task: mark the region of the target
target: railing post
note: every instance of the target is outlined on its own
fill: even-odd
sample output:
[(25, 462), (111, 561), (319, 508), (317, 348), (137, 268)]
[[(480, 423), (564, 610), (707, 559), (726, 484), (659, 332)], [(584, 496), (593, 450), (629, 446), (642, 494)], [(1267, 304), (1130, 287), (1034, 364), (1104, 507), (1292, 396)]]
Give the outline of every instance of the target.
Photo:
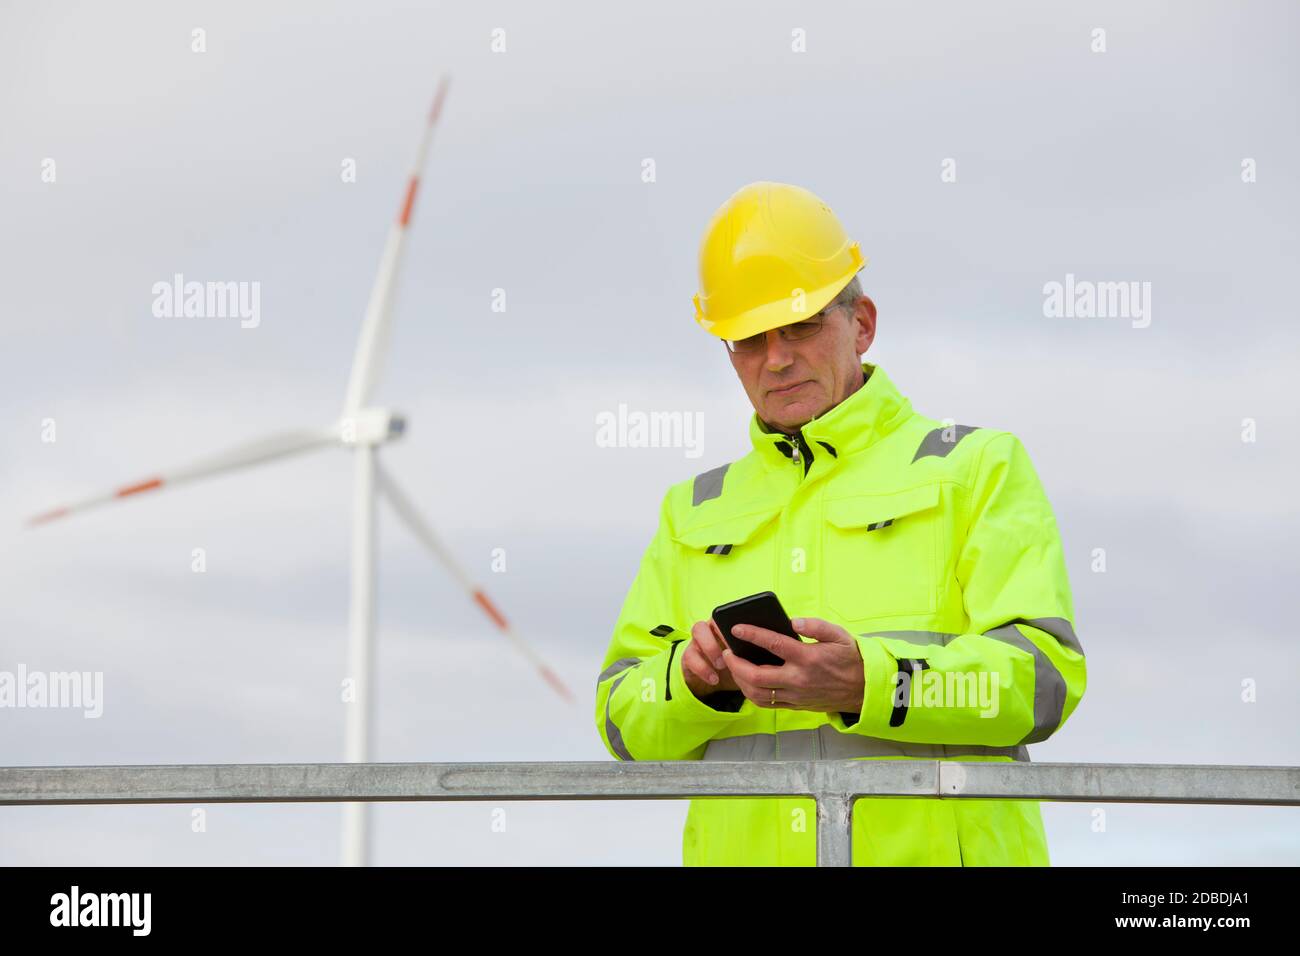
[(817, 843), (817, 857), (816, 862), (818, 866), (840, 866), (847, 867), (852, 865), (852, 809), (855, 798), (850, 794), (821, 792), (816, 795), (817, 813), (816, 833)]

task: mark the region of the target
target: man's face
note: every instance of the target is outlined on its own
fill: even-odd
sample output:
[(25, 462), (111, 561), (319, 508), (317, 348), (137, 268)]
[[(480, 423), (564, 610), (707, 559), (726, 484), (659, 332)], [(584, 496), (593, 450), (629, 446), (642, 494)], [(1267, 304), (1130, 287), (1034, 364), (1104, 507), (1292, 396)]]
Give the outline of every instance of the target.
[(727, 353), (758, 416), (769, 425), (791, 432), (843, 401), (862, 384), (861, 356), (867, 351), (874, 337), (877, 310), (869, 297), (863, 296), (852, 306), (842, 306), (826, 311), (822, 330), (810, 338), (797, 341), (785, 341), (775, 329), (766, 332), (766, 348), (752, 352)]

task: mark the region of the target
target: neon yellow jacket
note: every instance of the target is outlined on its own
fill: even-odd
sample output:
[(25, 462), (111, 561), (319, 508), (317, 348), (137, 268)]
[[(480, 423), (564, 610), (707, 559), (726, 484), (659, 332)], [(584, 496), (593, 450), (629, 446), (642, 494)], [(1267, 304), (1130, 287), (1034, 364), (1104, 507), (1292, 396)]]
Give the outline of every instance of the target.
[[(1033, 466), (1019, 439), (1009, 432), (940, 422), (916, 413), (879, 366), (863, 363), (867, 382), (847, 399), (804, 426), (795, 441), (750, 417), (751, 453), (668, 488), (661, 505), (659, 523), (620, 613), (597, 683), (595, 722), (609, 753), (621, 760), (765, 760), (942, 758), (981, 761), (1029, 760), (1027, 745), (1046, 739), (1063, 725), (1084, 695), (1086, 673), (1057, 525)], [(791, 616), (823, 617), (858, 635), (866, 687), (860, 715), (758, 707), (733, 690), (697, 699), (684, 682), (680, 661), (693, 622), (709, 619), (715, 605), (764, 590), (774, 590)], [(863, 798), (855, 804), (852, 854), (855, 865), (1049, 865), (1048, 851), (1037, 801)], [(682, 857), (686, 865), (813, 865), (815, 858), (815, 801), (805, 798), (697, 798), (688, 809)]]

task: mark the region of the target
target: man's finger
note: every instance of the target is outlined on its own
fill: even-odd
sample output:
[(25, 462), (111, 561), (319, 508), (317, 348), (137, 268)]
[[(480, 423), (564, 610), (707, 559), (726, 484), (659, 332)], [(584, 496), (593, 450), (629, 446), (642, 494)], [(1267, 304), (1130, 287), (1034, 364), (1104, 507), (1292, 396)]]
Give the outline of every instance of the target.
[(689, 671), (702, 682), (710, 686), (717, 686), (719, 679), (716, 673), (700, 655), (690, 654), (689, 650), (683, 654), (682, 663), (684, 668)]
[(722, 670), (722, 656), (725, 646), (716, 627), (711, 620), (705, 621), (698, 621), (692, 627), (692, 635), (693, 641), (704, 658), (718, 670)]
[(770, 651), (785, 661), (795, 659), (802, 651), (802, 642), (783, 634), (753, 625), (737, 625), (732, 628), (733, 635)]
[(726, 666), (723, 654), (729, 647), (715, 621), (711, 617), (708, 622), (709, 628), (716, 642), (716, 649), (714, 652), (715, 662), (720, 670)]
[(766, 693), (772, 687), (784, 686), (790, 677), (780, 665), (757, 665), (738, 656), (729, 649), (724, 656), (728, 668), (734, 680), (744, 690), (746, 685), (758, 692)]
[(841, 626), (822, 619), (810, 617), (792, 619), (791, 623), (797, 633), (801, 635), (811, 637), (820, 642), (829, 643), (854, 643), (854, 636)]

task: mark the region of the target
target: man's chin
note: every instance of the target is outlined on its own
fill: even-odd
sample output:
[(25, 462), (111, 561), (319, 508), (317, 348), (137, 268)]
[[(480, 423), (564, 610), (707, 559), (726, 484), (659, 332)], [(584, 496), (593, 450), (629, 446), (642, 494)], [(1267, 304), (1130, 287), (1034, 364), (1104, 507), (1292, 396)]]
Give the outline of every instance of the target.
[(771, 425), (788, 432), (802, 427), (812, 420), (813, 415), (793, 415), (787, 410), (783, 410), (783, 414), (772, 417), (764, 415), (763, 419)]

